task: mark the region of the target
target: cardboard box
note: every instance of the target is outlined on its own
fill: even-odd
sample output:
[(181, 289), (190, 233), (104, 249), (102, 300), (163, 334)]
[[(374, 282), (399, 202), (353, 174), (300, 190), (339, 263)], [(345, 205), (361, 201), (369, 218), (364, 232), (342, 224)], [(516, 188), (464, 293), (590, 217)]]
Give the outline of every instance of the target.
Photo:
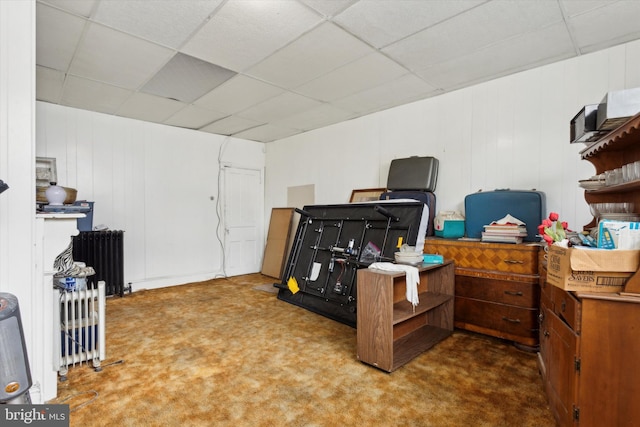
[(640, 222), (635, 222), (604, 219), (599, 221), (598, 230), (598, 238), (597, 247), (607, 249), (640, 249), (638, 246), (640, 243)]
[(628, 278), (636, 272), (640, 261), (640, 250), (612, 250), (589, 248), (567, 248), (551, 245), (547, 254), (547, 281), (553, 285), (569, 291), (602, 292), (618, 292), (623, 291)]

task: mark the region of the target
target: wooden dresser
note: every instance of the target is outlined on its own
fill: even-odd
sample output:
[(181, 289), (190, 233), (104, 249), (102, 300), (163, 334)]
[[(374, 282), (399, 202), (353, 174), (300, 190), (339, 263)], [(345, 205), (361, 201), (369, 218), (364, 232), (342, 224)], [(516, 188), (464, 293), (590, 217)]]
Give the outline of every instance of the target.
[(537, 348), (539, 341), (539, 328), (538, 321), (540, 292), (539, 288), (538, 255), (540, 248), (537, 244), (510, 244), (435, 238), (428, 238), (425, 243), (424, 252), (440, 254), (446, 258), (453, 259), (455, 264), (455, 300), (454, 323), (456, 327), (505, 339), (510, 340), (530, 350)]

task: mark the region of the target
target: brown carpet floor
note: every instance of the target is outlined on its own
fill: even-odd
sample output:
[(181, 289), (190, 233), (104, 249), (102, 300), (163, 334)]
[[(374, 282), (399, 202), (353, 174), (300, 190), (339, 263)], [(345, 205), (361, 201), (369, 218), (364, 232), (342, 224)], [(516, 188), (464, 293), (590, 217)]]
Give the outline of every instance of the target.
[(271, 290), (272, 278), (256, 274), (146, 291), (107, 299), (107, 356), (101, 372), (95, 372), (87, 365), (70, 368), (67, 382), (59, 382), (58, 398), (51, 402), (70, 404), (72, 426), (434, 426), (554, 426), (537, 368), (535, 355), (517, 349), (509, 343), (489, 337), (457, 330), (453, 335), (409, 363), (390, 374), (359, 362), (356, 357), (356, 330), (350, 327), (279, 300)]

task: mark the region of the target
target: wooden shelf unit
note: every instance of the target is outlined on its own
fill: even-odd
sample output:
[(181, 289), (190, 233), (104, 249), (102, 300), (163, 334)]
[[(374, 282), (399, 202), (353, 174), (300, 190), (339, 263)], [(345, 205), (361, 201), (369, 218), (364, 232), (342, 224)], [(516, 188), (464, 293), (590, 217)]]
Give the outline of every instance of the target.
[(453, 333), (454, 289), (454, 268), (452, 260), (447, 260), (441, 265), (424, 264), (418, 268), (420, 279), (418, 287), (419, 303), (415, 308), (406, 300), (406, 276), (404, 272), (367, 269), (358, 269), (357, 286), (357, 356), (359, 360), (385, 371), (390, 372), (400, 367)]
[[(640, 418), (640, 407), (635, 403), (640, 392), (640, 372), (633, 368), (640, 353), (640, 341), (637, 336), (640, 329), (640, 273), (636, 273), (626, 284), (625, 291), (636, 295), (628, 296), (611, 293), (595, 293), (569, 292), (546, 282), (544, 267), (541, 271), (540, 336), (540, 348), (538, 363), (548, 400), (558, 426), (625, 426), (638, 425)], [(640, 160), (640, 113), (580, 152), (581, 158), (593, 164), (597, 174), (620, 167), (625, 164)], [(588, 203), (611, 202), (634, 202), (636, 210), (640, 210), (640, 180), (629, 182), (591, 191), (585, 191), (585, 199)], [(584, 227), (586, 231), (597, 225), (597, 217)]]
[[(640, 160), (640, 114), (638, 114), (599, 140), (588, 146), (580, 152), (581, 158), (588, 161), (595, 166), (596, 175), (618, 168), (625, 164)], [(596, 190), (585, 190), (585, 199), (587, 203), (616, 202), (633, 202), (636, 210), (640, 210), (640, 180), (610, 186)], [(584, 226), (585, 230), (596, 226), (597, 219), (595, 218), (588, 224)]]

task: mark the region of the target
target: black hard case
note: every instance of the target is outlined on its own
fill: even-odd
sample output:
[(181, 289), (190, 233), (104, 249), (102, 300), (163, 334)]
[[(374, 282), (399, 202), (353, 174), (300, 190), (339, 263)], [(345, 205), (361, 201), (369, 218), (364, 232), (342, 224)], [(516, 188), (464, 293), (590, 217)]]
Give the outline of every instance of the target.
[(415, 156), (407, 158), (395, 159), (391, 161), (387, 183), (387, 190), (417, 191), (434, 192), (436, 188), (439, 163), (438, 159), (431, 157), (422, 157)]
[(380, 200), (403, 199), (411, 199), (420, 201), (427, 205), (429, 216), (429, 221), (427, 229), (427, 236), (434, 236), (434, 220), (436, 209), (436, 197), (434, 193), (430, 192), (408, 191), (393, 191), (389, 192), (381, 193)]

